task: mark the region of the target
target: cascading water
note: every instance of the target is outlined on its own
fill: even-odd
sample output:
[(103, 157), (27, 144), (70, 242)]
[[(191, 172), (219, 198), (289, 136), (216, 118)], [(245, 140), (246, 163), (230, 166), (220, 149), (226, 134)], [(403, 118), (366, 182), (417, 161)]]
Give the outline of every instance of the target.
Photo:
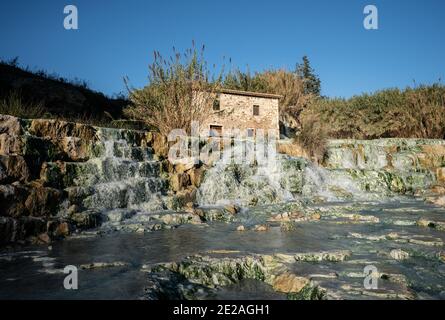
[[(389, 158), (387, 141), (348, 146), (347, 141), (337, 141), (329, 146), (329, 156), (325, 169), (304, 159), (274, 153), (272, 157), (266, 161), (233, 161), (232, 156), (240, 153), (237, 146), (230, 152), (223, 152), (223, 157), (206, 171), (204, 180), (197, 192), (197, 201), (199, 205), (221, 205), (229, 203), (236, 203), (243, 206), (284, 202), (304, 197), (309, 198), (318, 196), (330, 201), (349, 199), (377, 199), (399, 193), (413, 191), (420, 186), (431, 185), (434, 181), (430, 171), (424, 171), (409, 167), (399, 168), (403, 164), (408, 164), (411, 154), (403, 149), (399, 152), (393, 152)], [(67, 190), (75, 194), (74, 202), (87, 209), (107, 210), (122, 209), (133, 209), (144, 212), (149, 212), (165, 209), (164, 198), (168, 183), (160, 177), (161, 164), (153, 159), (151, 148), (142, 146), (135, 142), (129, 131), (113, 129), (99, 129), (98, 134), (99, 140), (95, 145), (95, 156), (85, 163), (66, 163), (72, 177)], [(395, 165), (392, 169), (387, 169), (391, 164)], [(413, 149), (417, 146), (406, 146)]]
[(263, 164), (255, 165), (243, 163), (236, 164), (224, 158), (217, 162), (207, 172), (198, 194), (198, 200), (200, 204), (218, 204), (232, 202), (244, 205), (249, 205), (275, 203), (298, 198), (319, 196), (329, 201), (352, 199), (359, 200), (380, 199), (417, 190), (433, 184), (435, 180), (434, 173), (430, 170), (416, 167), (418, 162), (413, 160), (413, 151), (417, 150), (415, 145), (406, 146), (406, 149), (395, 150), (392, 146), (393, 141), (377, 141), (370, 143), (357, 143), (349, 146), (346, 141), (339, 140), (331, 143), (329, 147), (329, 156), (325, 168), (301, 158), (295, 158), (277, 154), (273, 161), (268, 161)]
[(329, 201), (333, 201), (341, 199), (365, 199), (374, 198), (375, 196), (363, 190), (358, 182), (351, 178), (347, 172), (339, 170), (328, 170), (312, 163), (308, 163), (304, 170), (304, 174), (302, 191), (302, 195), (307, 197), (316, 196), (320, 196)]
[(166, 181), (160, 178), (160, 162), (153, 160), (152, 148), (139, 146), (132, 141), (131, 137), (125, 136), (126, 130), (110, 129), (100, 129), (98, 133), (99, 141), (95, 143), (96, 156), (84, 163), (72, 163), (74, 173), (72, 181), (73, 185), (69, 189), (83, 195), (80, 200), (80, 205), (88, 209), (108, 210), (119, 208), (138, 209), (144, 211), (158, 210), (164, 208), (162, 196), (167, 187)]
[(224, 153), (223, 158), (218, 161), (207, 171), (205, 179), (198, 192), (198, 202), (202, 205), (224, 204), (231, 202), (243, 205), (268, 204), (294, 200), (302, 196), (314, 196), (318, 195), (330, 200), (352, 196), (357, 196), (362, 193), (361, 187), (346, 174), (342, 175), (333, 173), (301, 158), (295, 158), (284, 155), (274, 155), (273, 159), (253, 164), (249, 163), (235, 163), (230, 157), (232, 153)]
[[(223, 152), (223, 157), (206, 171), (204, 180), (197, 194), (198, 205), (221, 205), (229, 203), (236, 203), (243, 206), (284, 202), (304, 197), (319, 196), (329, 201), (348, 199), (377, 199), (398, 193), (414, 190), (419, 186), (431, 185), (434, 181), (429, 171), (399, 169), (401, 163), (406, 163), (410, 159), (403, 151), (392, 155), (394, 169), (388, 171), (388, 157), (385, 142), (370, 144), (349, 146), (340, 141), (330, 147), (326, 169), (301, 158), (295, 158), (275, 153), (273, 158), (263, 162), (237, 161), (230, 159), (238, 152), (235, 146), (233, 153)], [(99, 141), (95, 144), (96, 155), (84, 163), (71, 163), (73, 175), (72, 183), (68, 189), (79, 195), (80, 205), (87, 209), (110, 210), (119, 208), (132, 209), (147, 212), (165, 209), (164, 197), (167, 186), (166, 180), (160, 178), (160, 163), (153, 159), (151, 148), (141, 146), (134, 142), (128, 131), (113, 129), (102, 129), (98, 130)]]
[[(284, 157), (280, 156), (268, 158), (263, 161), (256, 161), (255, 163), (245, 157), (243, 146), (235, 146), (230, 152), (226, 151), (222, 153), (222, 158), (215, 162), (211, 168), (206, 172), (204, 181), (198, 191), (197, 198), (199, 205), (219, 205), (229, 203), (236, 203), (240, 205), (250, 205), (280, 202), (293, 199), (292, 188), (288, 188), (287, 183), (283, 174), (283, 163), (276, 159)], [(298, 167), (292, 174), (297, 174), (297, 183), (302, 179), (297, 169), (302, 165), (299, 160), (295, 159), (294, 165)], [(234, 155), (244, 155), (239, 159), (235, 159)], [(293, 175), (288, 180), (292, 182)]]

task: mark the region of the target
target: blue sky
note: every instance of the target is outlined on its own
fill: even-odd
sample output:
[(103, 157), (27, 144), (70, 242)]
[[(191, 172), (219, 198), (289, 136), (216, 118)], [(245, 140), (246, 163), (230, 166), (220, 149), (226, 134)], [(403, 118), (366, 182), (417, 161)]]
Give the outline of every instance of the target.
[[(176, 0), (140, 1), (127, 0), (33, 1), (0, 1), (0, 57), (7, 59), (18, 56), (21, 65), (28, 65), (33, 69), (42, 68), (66, 77), (85, 79), (92, 88), (110, 95), (124, 91), (123, 76), (129, 76), (132, 86), (139, 87), (147, 83), (147, 68), (155, 49), (168, 56), (174, 46), (179, 49), (190, 48), (192, 40), (206, 46), (206, 58), (212, 64), (227, 64), (230, 56), (233, 65), (245, 69), (247, 65), (253, 71), (271, 67), (293, 68), (303, 55), (308, 55), (322, 82), (322, 94), (329, 96), (348, 96), (390, 87), (404, 87), (418, 83), (431, 83), (445, 77), (445, 0), (336, 0), (317, 0), (307, 1), (291, 0), (185, 1)], [(67, 31), (63, 27), (63, 7), (68, 4), (76, 5), (79, 11), (79, 29)], [(368, 4), (375, 4), (379, 11), (379, 30), (365, 30), (363, 26), (363, 8)]]

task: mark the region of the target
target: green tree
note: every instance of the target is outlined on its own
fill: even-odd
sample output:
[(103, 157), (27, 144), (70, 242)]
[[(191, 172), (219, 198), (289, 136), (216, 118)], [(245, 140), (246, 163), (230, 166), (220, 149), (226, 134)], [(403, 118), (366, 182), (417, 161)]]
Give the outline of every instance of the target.
[(304, 61), (300, 64), (296, 64), (296, 74), (303, 80), (304, 86), (304, 94), (312, 94), (316, 96), (320, 96), (321, 90), (321, 82), (319, 78), (315, 73), (313, 69), (310, 64), (309, 58), (307, 56), (303, 56), (302, 60)]

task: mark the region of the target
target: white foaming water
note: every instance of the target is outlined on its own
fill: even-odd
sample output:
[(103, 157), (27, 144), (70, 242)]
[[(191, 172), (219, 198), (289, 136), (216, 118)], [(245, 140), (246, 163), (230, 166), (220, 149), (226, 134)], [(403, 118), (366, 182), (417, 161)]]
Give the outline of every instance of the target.
[(234, 159), (233, 155), (238, 155), (242, 154), (242, 146), (237, 146), (232, 149), (232, 152), (223, 152), (221, 159), (215, 162), (213, 166), (206, 172), (204, 180), (198, 191), (197, 200), (200, 205), (214, 205), (230, 203), (237, 203), (241, 205), (269, 203), (279, 202), (293, 199), (291, 192), (285, 188), (281, 163), (278, 158), (273, 156), (254, 164), (246, 159)]
[(235, 164), (230, 153), (225, 153), (222, 159), (216, 162), (206, 173), (205, 178), (198, 192), (198, 202), (202, 205), (224, 204), (233, 202), (243, 205), (277, 203), (296, 199), (302, 196), (307, 197), (319, 196), (331, 201), (342, 199), (365, 199), (370, 195), (363, 191), (359, 183), (353, 180), (345, 170), (328, 170), (302, 159), (279, 155), (258, 164)]
[(72, 180), (76, 186), (85, 196), (82, 200), (81, 205), (89, 209), (108, 210), (118, 208), (124, 208), (137, 209), (149, 211), (162, 209), (164, 207), (162, 197), (166, 187), (165, 181), (160, 178), (160, 163), (153, 160), (151, 148), (140, 147), (132, 144), (130, 139), (125, 139), (123, 131), (116, 129), (101, 129), (99, 137), (98, 148), (102, 150), (97, 157), (91, 159), (85, 163), (75, 164), (76, 177)]
[(384, 145), (365, 143), (363, 141), (345, 140), (341, 140), (339, 141), (333, 142), (329, 150), (328, 166), (331, 168), (342, 169), (357, 169), (380, 170), (388, 165), (387, 157), (387, 153)]
[(309, 164), (304, 170), (304, 175), (303, 196), (312, 196), (316, 195), (321, 196), (331, 201), (337, 200), (340, 198), (349, 198), (349, 197), (357, 199), (366, 198), (368, 195), (361, 188), (356, 181), (342, 171), (330, 170), (320, 167), (314, 164)]
[[(319, 196), (331, 201), (349, 199), (363, 200), (381, 198), (391, 192), (388, 187), (392, 182), (375, 170), (385, 165), (386, 158), (379, 148), (365, 148), (367, 156), (366, 161), (350, 152), (350, 148), (343, 149), (338, 146), (330, 164), (330, 170), (320, 167), (303, 159), (272, 153), (270, 158), (259, 158), (255, 163), (250, 159), (234, 159), (233, 156), (243, 154), (243, 146), (235, 146), (231, 152), (222, 152), (222, 158), (214, 162), (213, 166), (206, 170), (204, 179), (197, 193), (197, 202), (201, 205), (218, 205), (230, 203), (237, 203), (241, 205), (251, 205), (283, 202), (305, 197)], [(152, 149), (133, 145), (130, 140), (118, 130), (108, 130), (103, 132), (100, 142), (103, 148), (101, 155), (85, 163), (77, 164), (80, 173), (75, 181), (76, 186), (86, 189), (82, 205), (86, 207), (105, 210), (119, 208), (127, 208), (148, 211), (160, 210), (165, 207), (163, 201), (167, 185), (165, 180), (160, 178), (160, 162), (152, 161)], [(359, 171), (364, 168), (372, 172)]]

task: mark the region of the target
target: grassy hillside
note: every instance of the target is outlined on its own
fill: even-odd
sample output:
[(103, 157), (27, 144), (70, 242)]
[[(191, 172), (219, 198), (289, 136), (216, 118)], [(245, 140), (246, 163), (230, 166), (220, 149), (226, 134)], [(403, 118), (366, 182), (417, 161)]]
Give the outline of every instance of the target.
[(73, 121), (85, 122), (95, 124), (107, 124), (113, 119), (121, 119), (123, 116), (122, 111), (128, 102), (123, 98), (114, 99), (106, 96), (102, 93), (89, 89), (86, 83), (78, 80), (68, 80), (55, 75), (50, 75), (43, 71), (30, 71), (18, 66), (15, 60), (8, 62), (0, 61), (0, 113), (13, 115), (26, 118), (29, 117), (34, 118), (38, 117), (63, 119)]

